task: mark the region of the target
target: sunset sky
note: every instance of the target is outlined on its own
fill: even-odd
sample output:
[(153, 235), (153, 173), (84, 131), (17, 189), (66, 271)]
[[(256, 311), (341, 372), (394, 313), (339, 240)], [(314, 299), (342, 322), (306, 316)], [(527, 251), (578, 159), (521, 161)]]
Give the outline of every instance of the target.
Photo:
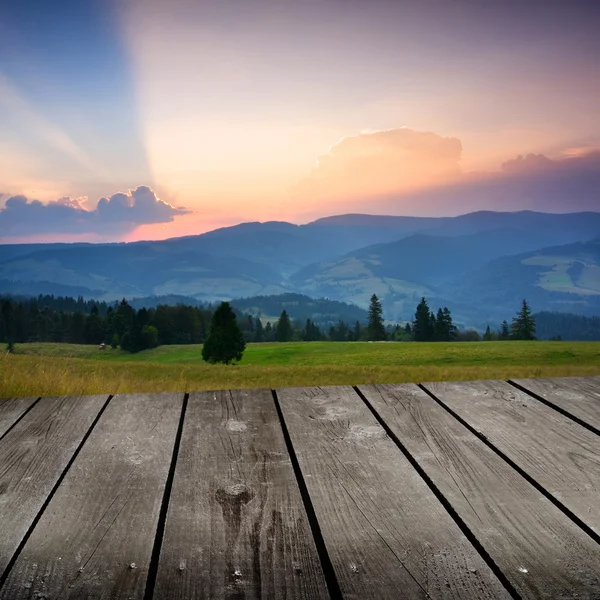
[(589, 0), (411, 0), (238, 0), (55, 0), (0, 0), (0, 241), (149, 239), (197, 233), (242, 221), (283, 220), (300, 223), (327, 215), (351, 212), (414, 215), (453, 215), (475, 210), (600, 210), (600, 2)]

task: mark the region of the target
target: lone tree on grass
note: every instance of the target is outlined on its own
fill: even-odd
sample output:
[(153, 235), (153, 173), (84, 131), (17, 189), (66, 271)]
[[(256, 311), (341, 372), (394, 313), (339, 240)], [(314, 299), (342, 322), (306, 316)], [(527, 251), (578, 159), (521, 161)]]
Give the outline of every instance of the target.
[(221, 362), (227, 364), (236, 361), (240, 361), (246, 346), (246, 342), (242, 332), (237, 323), (236, 317), (228, 302), (222, 302), (213, 315), (211, 322), (208, 336), (203, 346), (202, 353), (203, 360), (213, 363)]
[(368, 318), (367, 333), (369, 341), (377, 341), (386, 340), (387, 338), (382, 315), (382, 306), (380, 301), (374, 293), (370, 300), (370, 304), (368, 314)]
[(526, 300), (524, 298), (521, 309), (513, 320), (512, 323), (512, 338), (518, 340), (534, 340), (535, 338), (536, 326), (534, 317), (531, 314), (531, 310)]

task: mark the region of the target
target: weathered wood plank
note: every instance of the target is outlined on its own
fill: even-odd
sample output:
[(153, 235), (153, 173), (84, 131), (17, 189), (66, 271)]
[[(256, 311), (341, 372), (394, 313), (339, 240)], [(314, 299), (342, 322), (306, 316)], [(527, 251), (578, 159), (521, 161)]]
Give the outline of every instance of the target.
[(520, 475), (513, 468), (416, 385), (360, 386), (361, 392), (453, 507), (522, 598), (575, 598), (593, 600), (600, 598), (600, 547), (580, 528)]
[(279, 389), (278, 395), (282, 410), (315, 510), (324, 539), (344, 597), (388, 599), (407, 598), (461, 598), (465, 599), (506, 598), (510, 596), (414, 468), (388, 436), (356, 393), (350, 387)]
[(600, 377), (575, 377), (569, 378), (525, 379), (514, 379), (514, 383), (544, 399), (568, 413), (600, 431)]
[(6, 435), (0, 442), (0, 578), (36, 517), (108, 398), (105, 394), (100, 396), (43, 398)]
[(183, 402), (183, 394), (119, 395), (112, 399), (78, 455), (22, 550), (0, 592), (0, 598), (10, 600), (25, 598), (143, 598), (163, 492), (170, 465)]
[(471, 382), (433, 383), (425, 385), (435, 396), (497, 448), (557, 500), (597, 533), (600, 533), (600, 447), (598, 436), (565, 416), (505, 382), (499, 381), (478, 381)]
[(31, 406), (38, 398), (6, 398), (0, 399), (0, 439), (14, 424)]
[(170, 501), (154, 597), (162, 599), (213, 598), (257, 600), (262, 599), (329, 599), (323, 574), (270, 390), (195, 393), (190, 395)]

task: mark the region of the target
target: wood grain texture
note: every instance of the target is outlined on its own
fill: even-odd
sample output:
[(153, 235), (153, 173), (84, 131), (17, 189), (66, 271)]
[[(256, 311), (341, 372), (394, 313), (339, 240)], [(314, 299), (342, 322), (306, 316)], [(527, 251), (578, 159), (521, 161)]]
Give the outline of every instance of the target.
[(0, 578), (9, 562), (86, 434), (108, 398), (103, 396), (42, 398), (5, 436), (0, 442)]
[(154, 599), (210, 598), (215, 599), (329, 599), (323, 574), (272, 396), (270, 390), (192, 393), (189, 399), (170, 501), (155, 590)]
[(348, 387), (278, 389), (278, 395), (286, 423), (310, 494), (329, 555), (345, 598), (385, 599), (412, 598), (460, 599), (509, 598), (508, 594), (423, 480), (386, 433), (353, 389)]
[(591, 426), (600, 432), (600, 377), (575, 377), (571, 378), (523, 379), (512, 380), (517, 384), (530, 391)]
[(37, 399), (38, 398), (4, 398), (0, 400), (0, 438), (5, 434), (8, 429), (13, 426), (16, 421), (26, 412)]
[(521, 596), (525, 599), (552, 598), (597, 600), (600, 596), (600, 546), (492, 450), (416, 385), (360, 386), (361, 392), (438, 488)]
[(434, 395), (511, 460), (555, 498), (559, 501), (596, 532), (600, 534), (600, 445), (598, 436), (565, 416), (505, 382), (499, 381), (476, 381), (470, 382), (434, 383), (424, 385)]
[(0, 592), (0, 598), (8, 600), (27, 598), (143, 598), (146, 580), (164, 488), (170, 464), (183, 401), (183, 394), (115, 395), (96, 425), (21, 552)]

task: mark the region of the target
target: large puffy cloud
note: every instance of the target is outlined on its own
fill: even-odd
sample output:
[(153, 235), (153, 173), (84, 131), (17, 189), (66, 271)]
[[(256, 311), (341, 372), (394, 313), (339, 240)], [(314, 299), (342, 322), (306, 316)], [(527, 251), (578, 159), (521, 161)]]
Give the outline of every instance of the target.
[(376, 195), (397, 191), (412, 190), (458, 179), (461, 173), (460, 164), (462, 145), (459, 139), (445, 137), (429, 132), (420, 132), (405, 128), (364, 132), (354, 136), (345, 137), (330, 147), (326, 154), (318, 158), (317, 165), (310, 175), (298, 186), (298, 194), (326, 199), (353, 199), (367, 194)]
[(38, 234), (95, 234), (112, 237), (126, 233), (139, 225), (171, 222), (175, 216), (190, 213), (184, 208), (176, 208), (158, 198), (153, 190), (146, 186), (141, 186), (126, 193), (117, 193), (107, 198), (101, 198), (94, 210), (85, 209), (88, 204), (87, 198), (75, 198), (63, 197), (45, 204), (37, 200), (29, 200), (23, 195), (9, 197), (0, 211), (0, 237), (28, 236)]
[[(355, 212), (414, 215), (449, 216), (481, 210), (505, 211), (534, 210), (545, 212), (600, 211), (600, 150), (589, 145), (566, 148), (557, 158), (551, 158), (542, 154), (529, 154), (505, 161), (496, 172), (462, 172), (460, 166), (462, 145), (459, 139), (402, 128), (385, 131), (368, 132), (344, 138), (329, 148), (328, 153), (318, 159), (317, 166), (296, 189), (297, 198), (308, 206), (318, 199), (331, 205), (331, 212)], [(305, 219), (323, 215), (320, 210), (306, 213)]]
[(569, 154), (567, 158), (553, 158), (532, 154), (505, 162), (499, 172), (488, 172), (466, 173), (456, 182), (431, 189), (424, 189), (413, 193), (395, 194), (368, 200), (369, 212), (382, 212), (390, 214), (453, 215), (482, 210), (506, 211), (529, 210), (544, 212), (557, 212), (600, 211), (600, 151), (589, 151), (585, 153)]

